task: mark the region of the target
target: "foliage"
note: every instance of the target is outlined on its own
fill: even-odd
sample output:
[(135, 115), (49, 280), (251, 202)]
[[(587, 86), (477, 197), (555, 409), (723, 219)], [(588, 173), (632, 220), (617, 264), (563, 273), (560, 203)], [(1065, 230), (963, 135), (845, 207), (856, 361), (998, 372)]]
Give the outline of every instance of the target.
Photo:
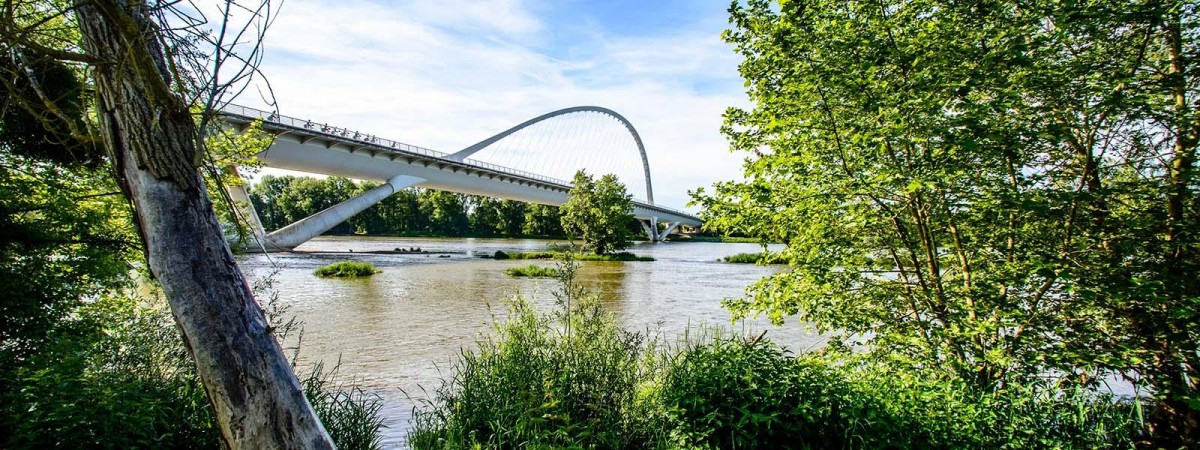
[[(0, 109), (0, 147), (12, 154), (64, 165), (97, 168), (104, 160), (103, 150), (87, 137), (81, 134), (83, 113), (85, 105), (84, 87), (79, 73), (69, 65), (35, 51), (26, 50), (19, 52), (5, 52), (8, 56), (0, 60)], [(38, 106), (44, 104), (43, 96), (58, 108), (54, 113), (42, 112)], [(62, 18), (48, 20), (59, 23)]]
[(778, 255), (767, 252), (758, 252), (754, 253), (740, 253), (722, 258), (723, 261), (731, 263), (750, 264), (787, 264), (787, 261)]
[(49, 336), (56, 325), (75, 309), (82, 300), (122, 286), (127, 280), (128, 263), (136, 256), (136, 241), (126, 215), (128, 211), (107, 174), (97, 170), (66, 167), (36, 159), (0, 153), (0, 288), (6, 293), (0, 300), (0, 373), (26, 356), (51, 343)]
[[(53, 346), (31, 356), (10, 374), (14, 389), (1, 394), (4, 432), (0, 445), (12, 449), (73, 448), (149, 448), (212, 449), (220, 446), (208, 399), (196, 375), (194, 365), (162, 301), (138, 299), (127, 295), (106, 295), (95, 301), (80, 305), (56, 332)], [(326, 371), (317, 363), (308, 376), (300, 381), (324, 425), (340, 448), (379, 449), (380, 399), (352, 385), (336, 381), (337, 369)], [(273, 325), (285, 330), (293, 327), (278, 322), (279, 317), (272, 317)], [(275, 307), (269, 299), (267, 308)]]
[(464, 351), (451, 378), (435, 391), (434, 398), (415, 411), (413, 431), (409, 435), (409, 443), (414, 449), (488, 448), (636, 448), (654, 428), (636, 406), (645, 337), (619, 329), (610, 313), (602, 312), (597, 297), (581, 292), (572, 282), (577, 265), (568, 262), (560, 267), (564, 286), (556, 296), (560, 305), (553, 315), (539, 315), (521, 296), (512, 299), (506, 321), (495, 324), (494, 336), (480, 338), (476, 351)]
[(934, 0), (780, 2), (778, 6), (755, 0), (731, 7), (733, 28), (724, 35), (745, 59), (740, 68), (755, 107), (729, 110), (723, 130), (735, 149), (747, 152), (746, 182), (719, 183), (713, 193), (696, 192), (707, 222), (717, 229), (785, 242), (784, 257), (796, 266), (751, 286), (747, 298), (726, 303), (737, 315), (764, 313), (776, 321), (793, 314), (901, 366), (921, 367), (933, 376), (954, 374), (981, 389), (1014, 380), (1024, 382), (1054, 370), (1067, 381), (1088, 384), (1111, 373), (1149, 383), (1160, 400), (1153, 421), (1162, 445), (1187, 445), (1172, 438), (1199, 435), (1200, 325), (1200, 235), (1182, 231), (1200, 228), (1195, 162), (1200, 123), (1194, 104), (1200, 79), (1196, 10), (1190, 2), (992, 2), (959, 3)]
[(818, 430), (839, 435), (835, 430), (822, 426), (820, 415), (826, 408), (808, 408), (801, 400), (806, 397), (830, 399), (825, 387), (802, 378), (791, 359), (785, 357), (780, 347), (758, 340), (754, 344), (716, 338), (711, 344), (691, 346), (680, 354), (664, 378), (662, 390), (662, 401), (673, 425), (672, 436), (681, 447), (712, 448), (787, 448), (803, 440), (811, 446), (821, 448), (837, 448), (813, 437)]
[(708, 236), (699, 235), (695, 236), (679, 236), (671, 237), (670, 240), (678, 242), (694, 242), (717, 243), (752, 243), (759, 244), (763, 243), (763, 240), (759, 238), (728, 236)]
[(641, 334), (622, 331), (588, 300), (576, 301), (583, 308), (567, 310), (563, 302), (552, 315), (538, 314), (520, 297), (512, 301), (506, 321), (495, 326), (493, 336), (481, 338), (477, 350), (464, 350), (451, 376), (416, 413), (408, 442), (415, 450), (460, 448), (795, 449), (889, 448), (893, 449), (964, 448), (1031, 449), (1130, 448), (1138, 434), (1140, 405), (1078, 388), (1065, 390), (1045, 385), (1014, 385), (983, 392), (958, 380), (929, 378), (862, 358), (846, 358), (833, 354), (808, 354), (794, 357), (761, 335), (753, 340), (713, 333), (670, 347), (656, 345)]
[(653, 257), (641, 256), (628, 252), (623, 252), (603, 254), (579, 254), (569, 250), (546, 250), (548, 251), (526, 252), (520, 252), (516, 251), (508, 252), (498, 251), (493, 255), (493, 259), (514, 259), (518, 260), (529, 259), (535, 260), (552, 259), (564, 259), (570, 257), (579, 261), (638, 261), (642, 262), (655, 260)]
[(353, 261), (341, 261), (318, 268), (313, 274), (323, 277), (360, 277), (369, 276), (383, 272), (369, 263)]
[(632, 211), (632, 195), (627, 192), (625, 186), (612, 174), (604, 175), (597, 181), (581, 169), (575, 174), (568, 200), (561, 206), (563, 230), (582, 239), (585, 245), (593, 250), (596, 255), (603, 255), (612, 250), (620, 250), (628, 247), (631, 236), (626, 225), (633, 220)]
[[(432, 190), (410, 188), (401, 190), (330, 230), (330, 234), (465, 236), (562, 236), (558, 208), (542, 205), (527, 205), (521, 202)], [(332, 177), (321, 179), (306, 177), (266, 175), (250, 188), (249, 195), (265, 229), (274, 231), (376, 187), (376, 183), (352, 181), (346, 178)]]
[(927, 379), (910, 372), (899, 372), (871, 362), (840, 359), (811, 354), (794, 358), (768, 340), (718, 336), (708, 342), (688, 344), (673, 358), (661, 388), (662, 403), (669, 418), (672, 448), (800, 448), (819, 449), (870, 448), (916, 449), (937, 448), (1130, 448), (1140, 426), (1134, 405), (1079, 389), (1067, 392), (1031, 386), (1017, 386), (976, 394), (973, 388), (956, 381)]
[(207, 153), (203, 172), (206, 184), (215, 193), (212, 198), (214, 210), (222, 224), (228, 227), (227, 240), (236, 251), (252, 244), (251, 218), (245, 216), (253, 213), (252, 205), (226, 194), (231, 187), (245, 188), (248, 184), (248, 177), (258, 172), (264, 164), (256, 158), (259, 153), (266, 150), (274, 142), (274, 136), (262, 129), (262, 120), (255, 120), (238, 132), (222, 129), (205, 138), (204, 148)]
[(327, 371), (322, 362), (312, 365), (308, 376), (300, 380), (306, 395), (323, 424), (338, 448), (349, 450), (371, 450), (380, 449), (382, 436), (379, 431), (383, 426), (383, 418), (380, 414), (383, 404), (382, 399), (376, 395), (366, 392), (351, 382), (337, 381), (339, 365)]
[(561, 223), (561, 210), (553, 206), (537, 204), (529, 204), (526, 208), (522, 230), (523, 235), (536, 236), (563, 236), (564, 234)]
[(107, 295), (95, 301), (79, 306), (66, 322), (55, 330), (53, 346), (42, 350), (21, 363), (10, 375), (14, 389), (2, 394), (5, 432), (0, 446), (12, 449), (71, 448), (175, 448), (186, 449), (219, 447), (219, 437), (206, 396), (194, 371), (194, 365), (165, 310), (142, 306), (130, 297)]
[(505, 274), (516, 277), (556, 278), (560, 276), (560, 274), (558, 270), (552, 267), (546, 267), (534, 265), (526, 265), (528, 266), (513, 267), (506, 269)]

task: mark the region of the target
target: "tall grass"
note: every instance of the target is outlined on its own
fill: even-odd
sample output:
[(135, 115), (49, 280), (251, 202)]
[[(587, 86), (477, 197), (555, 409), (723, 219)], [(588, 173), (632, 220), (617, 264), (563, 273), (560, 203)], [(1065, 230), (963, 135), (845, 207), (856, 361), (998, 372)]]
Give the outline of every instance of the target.
[[(169, 311), (156, 295), (146, 300), (122, 294), (101, 297), (76, 309), (54, 348), (36, 354), (13, 371), (13, 392), (0, 392), (0, 449), (218, 449), (221, 440), (206, 395)], [(336, 370), (326, 370), (318, 363), (301, 382), (306, 394), (339, 448), (359, 450), (379, 449), (380, 399), (336, 377)], [(255, 290), (279, 338), (300, 330), (298, 325), (278, 302), (267, 283), (256, 283)]]
[(358, 449), (365, 450), (381, 448), (381, 437), (380, 430), (383, 426), (380, 412), (383, 405), (382, 399), (376, 394), (366, 392), (352, 382), (340, 381), (338, 376), (339, 364), (327, 371), (322, 362), (313, 365), (307, 377), (301, 379), (305, 394), (332, 439), (340, 449)]

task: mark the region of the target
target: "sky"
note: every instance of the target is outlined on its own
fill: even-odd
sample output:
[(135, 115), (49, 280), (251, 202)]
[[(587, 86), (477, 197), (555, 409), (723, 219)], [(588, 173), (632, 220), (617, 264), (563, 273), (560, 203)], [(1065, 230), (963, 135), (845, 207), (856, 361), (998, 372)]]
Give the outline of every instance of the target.
[[(284, 2), (266, 36), (262, 67), (281, 114), (347, 128), (445, 152), (454, 152), (530, 118), (558, 109), (578, 105), (604, 106), (623, 114), (638, 129), (646, 146), (658, 204), (683, 209), (689, 200), (687, 191), (722, 180), (740, 179), (742, 155), (732, 154), (719, 130), (726, 107), (748, 105), (737, 69), (739, 58), (719, 37), (727, 25), (726, 0), (600, 1), (568, 0), (444, 0), (439, 1), (291, 0)], [(251, 91), (237, 101), (248, 106), (262, 106), (257, 94)]]

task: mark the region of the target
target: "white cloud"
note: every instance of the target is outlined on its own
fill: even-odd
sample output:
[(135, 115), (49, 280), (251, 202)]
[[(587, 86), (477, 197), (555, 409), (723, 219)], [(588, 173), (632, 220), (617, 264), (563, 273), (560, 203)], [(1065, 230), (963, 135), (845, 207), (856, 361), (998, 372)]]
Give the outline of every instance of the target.
[[(590, 28), (583, 41), (551, 43), (553, 23), (542, 21), (516, 0), (381, 3), (358, 1), (296, 1), (287, 3), (267, 37), (267, 53), (262, 69), (270, 80), (283, 114), (324, 122), (443, 151), (454, 151), (534, 116), (559, 108), (584, 104), (604, 106), (622, 113), (637, 127), (647, 146), (658, 203), (679, 208), (687, 204), (686, 191), (740, 175), (741, 156), (730, 154), (718, 129), (726, 107), (745, 103), (733, 51), (719, 40), (720, 29), (666, 30), (650, 37), (607, 36)], [(554, 48), (555, 58), (538, 49)]]

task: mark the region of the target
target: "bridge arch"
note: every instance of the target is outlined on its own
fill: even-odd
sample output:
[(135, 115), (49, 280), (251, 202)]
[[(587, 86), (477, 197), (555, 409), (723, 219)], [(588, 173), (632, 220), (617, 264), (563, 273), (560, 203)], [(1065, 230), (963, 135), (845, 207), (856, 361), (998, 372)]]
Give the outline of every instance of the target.
[(533, 118), (445, 157), (447, 159), (462, 163), (466, 158), (515, 133), (538, 123), (557, 117), (580, 112), (594, 112), (604, 114), (612, 117), (621, 123), (630, 133), (636, 144), (640, 154), (646, 187), (646, 199), (650, 204), (654, 204), (654, 200), (648, 158), (645, 147), (639, 133), (630, 121), (619, 113), (611, 109), (597, 106), (576, 106), (553, 111)]

